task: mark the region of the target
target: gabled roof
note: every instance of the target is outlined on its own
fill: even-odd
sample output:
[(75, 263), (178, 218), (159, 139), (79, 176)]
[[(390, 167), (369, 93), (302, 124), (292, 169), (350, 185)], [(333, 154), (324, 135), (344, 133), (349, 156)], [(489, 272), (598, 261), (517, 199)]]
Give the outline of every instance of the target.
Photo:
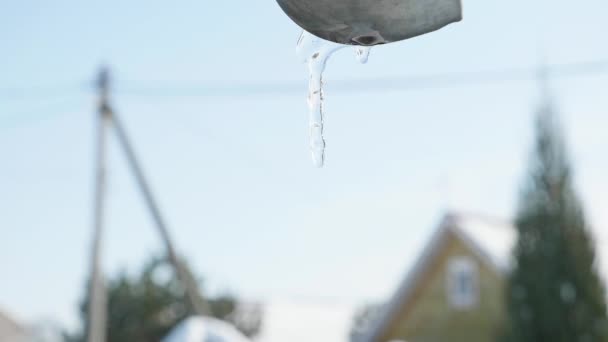
[(504, 271), (508, 269), (512, 257), (511, 252), (516, 242), (517, 234), (514, 226), (503, 221), (485, 216), (473, 214), (450, 214), (446, 216), (448, 226), (446, 228), (451, 230), (472, 247), (477, 254), (485, 261), (492, 265), (498, 271)]
[(1, 311), (0, 312), (0, 341), (15, 341), (13, 342), (25, 341), (28, 336), (25, 328), (15, 321), (10, 317)]
[(390, 325), (404, 305), (411, 299), (415, 286), (427, 267), (434, 259), (448, 239), (451, 232), (461, 240), (484, 262), (498, 273), (501, 274), (508, 269), (511, 256), (511, 252), (516, 240), (516, 232), (513, 226), (505, 222), (480, 215), (459, 213), (449, 213), (444, 216), (432, 237), (410, 271), (400, 285), (398, 289), (381, 314), (377, 322), (370, 332), (362, 341), (369, 342), (375, 342), (381, 333)]

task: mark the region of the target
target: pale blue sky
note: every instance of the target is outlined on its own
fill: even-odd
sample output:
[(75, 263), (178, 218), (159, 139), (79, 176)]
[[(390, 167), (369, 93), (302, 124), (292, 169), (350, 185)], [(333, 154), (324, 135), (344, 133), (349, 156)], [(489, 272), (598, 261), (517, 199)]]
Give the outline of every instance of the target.
[[(112, 65), (119, 93), (114, 96), (115, 106), (128, 127), (181, 250), (214, 291), (228, 289), (251, 298), (299, 296), (360, 301), (383, 298), (390, 293), (447, 205), (506, 218), (511, 215), (531, 140), (531, 118), (538, 99), (537, 83), (525, 82), (353, 93), (332, 91), (331, 81), (535, 66), (543, 56), (552, 64), (608, 59), (606, 0), (565, 1), (561, 0), (464, 1), (465, 21), (426, 36), (373, 49), (369, 63), (361, 67), (345, 49), (334, 56), (327, 69), (326, 118), (327, 161), (325, 169), (314, 169), (307, 149), (306, 75), (294, 52), (299, 30), (271, 1), (87, 1), (17, 1), (0, 3), (0, 155), (3, 161), (0, 182), (0, 270), (0, 306), (28, 321), (47, 316), (73, 326), (88, 263), (91, 226), (92, 170), (94, 96), (78, 88), (93, 77), (100, 62)], [(608, 186), (604, 176), (608, 168), (608, 117), (607, 74), (554, 80), (552, 84), (574, 153), (579, 185), (597, 230), (608, 225)], [(105, 247), (105, 267), (110, 273), (125, 267), (132, 270), (161, 246), (118, 149), (113, 145), (111, 155), (108, 232)], [(215, 83), (219, 84), (284, 82), (301, 85), (301, 92), (280, 92), (276, 95), (242, 96), (138, 97), (126, 91), (139, 85)], [(24, 97), (2, 96), (11, 88), (55, 88), (53, 96)]]

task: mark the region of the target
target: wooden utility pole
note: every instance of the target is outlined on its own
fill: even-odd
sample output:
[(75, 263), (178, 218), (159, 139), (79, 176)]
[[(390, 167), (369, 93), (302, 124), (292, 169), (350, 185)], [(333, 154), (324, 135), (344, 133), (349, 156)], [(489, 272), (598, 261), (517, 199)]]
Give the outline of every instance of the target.
[(88, 309), (88, 319), (86, 326), (87, 342), (106, 342), (106, 326), (107, 314), (106, 293), (101, 261), (101, 257), (104, 228), (104, 221), (106, 186), (106, 139), (111, 110), (108, 99), (109, 91), (109, 74), (107, 69), (102, 68), (99, 73), (97, 81), (98, 94), (98, 108), (95, 120), (97, 128), (96, 145), (96, 157), (94, 198), (93, 229), (93, 234), (90, 275), (89, 280)]
[(153, 194), (134, 151), (132, 145), (120, 119), (115, 112), (111, 112), (111, 120), (117, 134), (118, 140), (127, 158), (128, 163), (134, 176), (141, 193), (165, 246), (169, 262), (172, 264), (177, 277), (184, 290), (192, 309), (196, 315), (209, 315), (209, 309), (205, 301), (199, 292), (198, 286), (192, 276), (186, 271), (185, 266), (181, 261), (178, 256), (171, 238), (168, 227)]
[(105, 207), (106, 181), (106, 155), (107, 133), (111, 124), (117, 133), (119, 144), (126, 156), (129, 165), (149, 211), (165, 246), (168, 260), (173, 267), (178, 280), (183, 287), (188, 301), (194, 314), (199, 315), (206, 315), (210, 313), (206, 302), (199, 292), (198, 285), (192, 275), (187, 272), (184, 265), (179, 258), (173, 243), (165, 220), (155, 199), (131, 144), (130, 140), (120, 120), (109, 103), (109, 87), (110, 77), (108, 69), (100, 69), (97, 81), (99, 96), (98, 111), (96, 119), (97, 126), (95, 194), (94, 201), (94, 225), (88, 305), (87, 342), (105, 342), (107, 331), (107, 309), (106, 292), (102, 270), (101, 261)]

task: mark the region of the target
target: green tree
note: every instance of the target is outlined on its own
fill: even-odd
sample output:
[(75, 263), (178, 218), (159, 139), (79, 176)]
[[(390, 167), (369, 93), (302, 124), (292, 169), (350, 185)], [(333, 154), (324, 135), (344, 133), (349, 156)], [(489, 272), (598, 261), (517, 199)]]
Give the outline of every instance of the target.
[(536, 123), (536, 140), (530, 165), (530, 169), (520, 197), (516, 220), (518, 239), (514, 252), (514, 267), (509, 277), (507, 296), (508, 322), (504, 340), (511, 342), (591, 342), (608, 341), (608, 335), (604, 286), (597, 275), (594, 244), (581, 204), (573, 187), (572, 172), (561, 130), (551, 105), (546, 103), (538, 113)]
[[(136, 276), (130, 276), (124, 272), (119, 274), (108, 282), (107, 288), (108, 308), (108, 342), (155, 341), (159, 341), (179, 322), (192, 314), (192, 307), (167, 260), (155, 258), (146, 264), (140, 274)], [(250, 307), (244, 311), (239, 309), (239, 304), (233, 296), (225, 295), (206, 300), (212, 316), (230, 322), (248, 336), (253, 336), (260, 330), (262, 320), (261, 311), (258, 307)], [(86, 340), (84, 331), (74, 335), (65, 334), (65, 342), (80, 342)], [(80, 310), (83, 326), (88, 321), (87, 298), (80, 304)], [(196, 278), (186, 265), (185, 268), (189, 277)]]

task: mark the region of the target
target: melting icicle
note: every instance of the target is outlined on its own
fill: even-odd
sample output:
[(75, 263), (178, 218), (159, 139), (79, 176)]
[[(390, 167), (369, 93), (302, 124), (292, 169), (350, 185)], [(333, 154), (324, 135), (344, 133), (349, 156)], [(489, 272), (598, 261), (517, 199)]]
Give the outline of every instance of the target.
[(366, 64), (369, 58), (371, 47), (367, 46), (356, 46), (355, 48), (355, 52), (357, 60), (362, 64)]
[(308, 66), (309, 72), (309, 86), (308, 95), (309, 117), (309, 128), (310, 148), (314, 164), (318, 167), (322, 167), (324, 163), (325, 143), (323, 135), (323, 84), (322, 77), (326, 66), (326, 62), (333, 53), (344, 47), (342, 45), (327, 41), (317, 37), (305, 31), (303, 31), (298, 42), (296, 50), (298, 54)]
[[(325, 142), (323, 134), (324, 123), (323, 102), (323, 74), (328, 60), (333, 53), (347, 46), (324, 40), (313, 35), (303, 30), (297, 44), (296, 51), (298, 55), (308, 67), (309, 71), (309, 86), (308, 95), (309, 117), (309, 126), (310, 146), (313, 162), (317, 167), (322, 167), (324, 163), (325, 153)], [(356, 46), (355, 49), (355, 54), (358, 61), (364, 64), (368, 59), (371, 47)]]

